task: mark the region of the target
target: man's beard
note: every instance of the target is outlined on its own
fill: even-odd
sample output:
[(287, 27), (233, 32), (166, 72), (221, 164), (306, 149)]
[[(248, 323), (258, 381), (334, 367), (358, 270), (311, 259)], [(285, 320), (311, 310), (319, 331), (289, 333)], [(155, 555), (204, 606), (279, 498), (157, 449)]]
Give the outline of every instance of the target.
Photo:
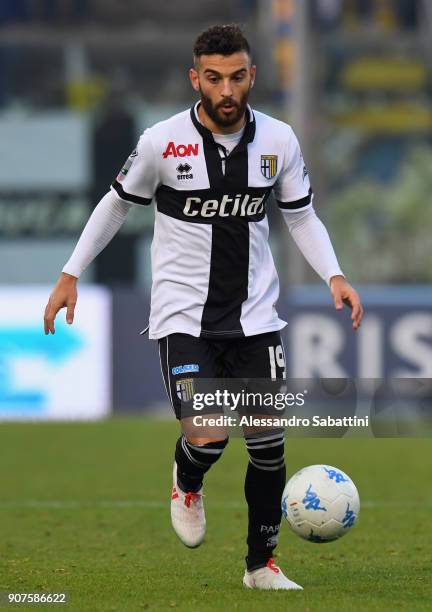
[[(240, 121), (244, 114), (247, 106), (250, 90), (247, 91), (241, 98), (239, 103), (235, 102), (232, 98), (225, 98), (220, 102), (218, 104), (214, 105), (209, 97), (206, 96), (200, 88), (201, 102), (205, 111), (215, 124), (221, 127), (228, 127), (233, 125)], [(218, 111), (224, 106), (232, 106), (233, 110), (228, 116)]]

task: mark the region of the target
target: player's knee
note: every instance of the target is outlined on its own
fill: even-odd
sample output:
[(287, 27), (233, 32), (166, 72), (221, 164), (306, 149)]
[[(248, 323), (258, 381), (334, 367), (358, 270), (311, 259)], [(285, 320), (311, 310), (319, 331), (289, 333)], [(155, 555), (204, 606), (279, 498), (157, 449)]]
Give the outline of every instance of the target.
[(185, 436), (189, 444), (197, 446), (205, 446), (213, 444), (211, 443), (216, 443), (223, 448), (228, 444), (229, 439), (228, 437), (218, 438), (214, 438), (195, 436)]
[(190, 461), (200, 468), (205, 473), (220, 458), (228, 442), (228, 437), (222, 439), (208, 438), (186, 438), (184, 434), (178, 440), (176, 448), (176, 459), (178, 463), (183, 452), (186, 454)]

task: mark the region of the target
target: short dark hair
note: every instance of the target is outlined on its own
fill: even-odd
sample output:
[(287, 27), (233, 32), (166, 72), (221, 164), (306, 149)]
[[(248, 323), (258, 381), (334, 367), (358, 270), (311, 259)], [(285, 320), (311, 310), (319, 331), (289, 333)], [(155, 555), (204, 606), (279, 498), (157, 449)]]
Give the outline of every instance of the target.
[(202, 55), (208, 55), (217, 54), (227, 56), (237, 52), (245, 51), (250, 57), (251, 53), (250, 46), (239, 25), (235, 24), (219, 25), (210, 27), (199, 35), (195, 42), (193, 50), (194, 58), (198, 58)]

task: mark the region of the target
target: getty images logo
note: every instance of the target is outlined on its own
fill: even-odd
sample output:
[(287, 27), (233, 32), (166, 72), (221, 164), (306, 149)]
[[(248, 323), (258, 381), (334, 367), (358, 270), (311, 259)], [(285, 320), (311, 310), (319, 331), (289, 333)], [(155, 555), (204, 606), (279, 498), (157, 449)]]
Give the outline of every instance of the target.
[(224, 217), (235, 216), (246, 217), (255, 215), (263, 212), (265, 195), (258, 197), (252, 197), (248, 194), (244, 195), (238, 194), (234, 197), (224, 195), (220, 201), (215, 199), (203, 200), (198, 197), (187, 197), (183, 212), (186, 216), (194, 217), (198, 216), (206, 218), (217, 216)]

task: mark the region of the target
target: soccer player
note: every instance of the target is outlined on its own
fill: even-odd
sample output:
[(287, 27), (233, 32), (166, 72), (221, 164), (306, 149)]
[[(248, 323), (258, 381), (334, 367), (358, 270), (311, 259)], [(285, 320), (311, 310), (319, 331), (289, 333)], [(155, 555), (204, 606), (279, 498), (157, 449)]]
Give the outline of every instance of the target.
[[(182, 417), (181, 394), (194, 378), (284, 378), (284, 362), (280, 331), (287, 324), (279, 318), (275, 307), (280, 288), (268, 242), (266, 202), (272, 191), (290, 232), (305, 258), (329, 287), (337, 310), (349, 304), (353, 329), (360, 327), (363, 311), (359, 298), (342, 273), (326, 230), (314, 211), (308, 173), (295, 135), (290, 126), (249, 107), (248, 100), (256, 75), (248, 42), (237, 25), (211, 27), (198, 36), (194, 48), (194, 67), (189, 70), (190, 82), (200, 98), (193, 107), (145, 130), (108, 192), (94, 210), (48, 301), (44, 319), (45, 333), (55, 333), (54, 320), (59, 309), (67, 307), (66, 320), (72, 324), (77, 297), (77, 278), (118, 231), (132, 205), (148, 206), (155, 199), (155, 225), (151, 252), (152, 264), (152, 286), (149, 337), (158, 341), (162, 373), (167, 392), (182, 432), (176, 444), (171, 501), (172, 526), (183, 543), (192, 548), (202, 544), (206, 527), (203, 499), (203, 476), (221, 456), (229, 438), (223, 430), (211, 436), (191, 424), (190, 417)], [(286, 480), (283, 431), (269, 429), (260, 435), (244, 435), (249, 458), (245, 482), (245, 495), (248, 506), (248, 526), (246, 566), (243, 583), (246, 587), (261, 589), (302, 589), (275, 565), (272, 554), (276, 546), (281, 519), (281, 496)]]

